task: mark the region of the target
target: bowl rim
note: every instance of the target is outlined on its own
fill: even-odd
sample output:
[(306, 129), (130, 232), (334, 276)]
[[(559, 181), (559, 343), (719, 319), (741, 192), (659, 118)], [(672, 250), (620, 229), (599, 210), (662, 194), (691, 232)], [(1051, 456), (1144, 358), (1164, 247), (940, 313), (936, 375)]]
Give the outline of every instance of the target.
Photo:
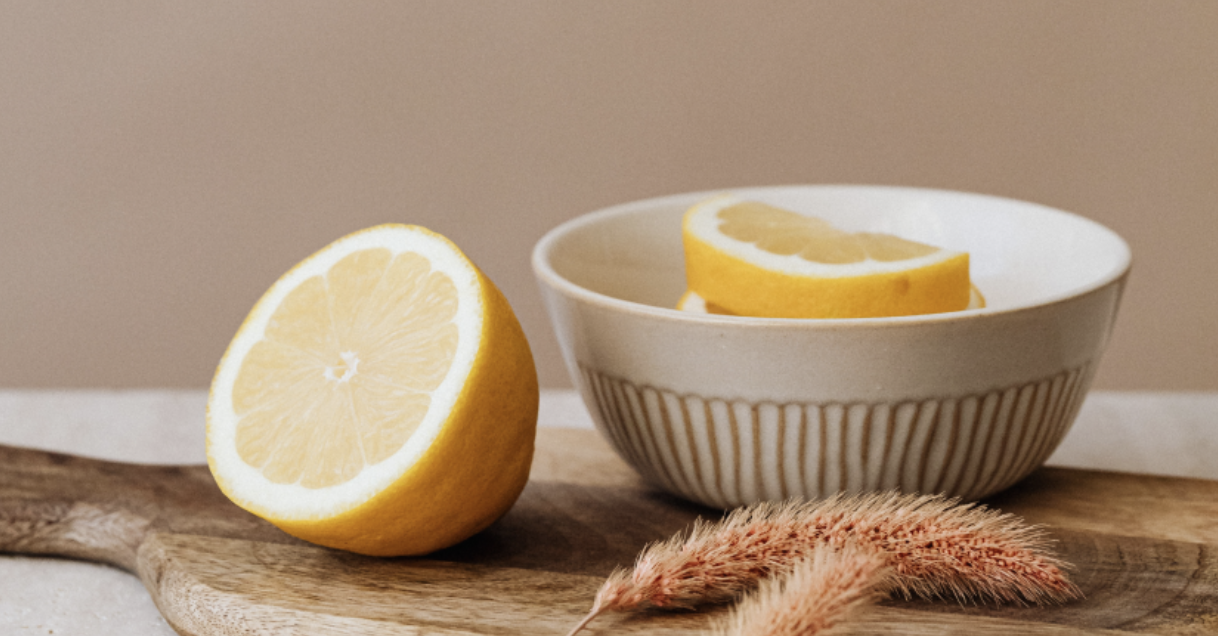
[[(1008, 197), (958, 190), (873, 184), (825, 183), (737, 187), (679, 193), (625, 202), (597, 209), (569, 219), (547, 231), (535, 245), (531, 256), (532, 268), (539, 281), (569, 296), (619, 311), (645, 315), (653, 318), (709, 325), (836, 329), (890, 327), (969, 321), (984, 316), (998, 316), (1016, 314), (1067, 302), (1085, 296), (1126, 278), (1132, 266), (1132, 251), (1124, 238), (1107, 226), (1081, 215), (1042, 204)], [(988, 307), (933, 314), (859, 318), (781, 318), (704, 314), (635, 302), (600, 293), (574, 283), (554, 270), (549, 258), (557, 242), (573, 231), (609, 218), (630, 214), (644, 208), (667, 205), (726, 192), (742, 192), (769, 190), (855, 190), (859, 191), (959, 196), (1032, 207), (1072, 218), (1112, 238), (1120, 249), (1116, 267), (1091, 282), (1057, 294), (1049, 295), (1030, 303), (1000, 308)]]

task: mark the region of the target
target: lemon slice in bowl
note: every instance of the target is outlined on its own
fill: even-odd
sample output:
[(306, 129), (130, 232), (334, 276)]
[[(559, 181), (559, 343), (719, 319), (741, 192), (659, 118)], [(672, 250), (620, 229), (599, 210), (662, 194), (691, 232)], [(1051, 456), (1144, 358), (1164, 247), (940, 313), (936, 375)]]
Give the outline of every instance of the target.
[(720, 195), (693, 206), (683, 217), (683, 237), (688, 288), (710, 302), (736, 314), (769, 317), (808, 318), (849, 318), (912, 315), (962, 310), (968, 306), (970, 293), (968, 253), (940, 248), (882, 233), (847, 233), (820, 219), (729, 195)]
[[(688, 290), (680, 297), (676, 305), (676, 309), (687, 312), (693, 313), (727, 315), (736, 315), (718, 306), (708, 302), (695, 292)], [(966, 309), (977, 309), (986, 307), (985, 298), (975, 285), (970, 285), (970, 299)]]
[(385, 224), (349, 235), (320, 250), (283, 275), (260, 299), (234, 337), (216, 371), (208, 402), (207, 447), (209, 466), (221, 489), (235, 503), (295, 536), (322, 545), (372, 555), (424, 554), (459, 542), (489, 525), (511, 507), (526, 483), (532, 456), (538, 401), (537, 377), (527, 341), (505, 297), (450, 241), (421, 227)]
[(691, 290), (687, 290), (678, 301), (676, 309), (683, 311), (694, 313), (725, 315), (735, 315), (725, 309), (707, 301), (698, 294)]

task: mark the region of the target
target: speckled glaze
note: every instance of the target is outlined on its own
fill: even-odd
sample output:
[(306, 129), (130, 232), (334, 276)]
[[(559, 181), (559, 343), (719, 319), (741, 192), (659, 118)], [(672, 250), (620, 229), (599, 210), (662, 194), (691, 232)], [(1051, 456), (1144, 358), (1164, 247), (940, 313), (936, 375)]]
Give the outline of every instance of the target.
[(791, 186), (731, 190), (741, 195), (825, 218), (842, 229), (884, 231), (948, 248), (970, 251), (973, 281), (987, 297), (987, 307), (948, 314), (876, 319), (824, 320), (767, 319), (687, 313), (672, 309), (685, 288), (679, 225), (684, 209), (716, 192), (694, 193), (624, 204), (580, 217), (553, 229), (535, 246), (533, 264), (566, 364), (600, 431), (626, 461), (652, 482), (689, 500), (724, 508), (758, 501), (893, 489), (980, 498), (1010, 486), (1044, 462), (1071, 426), (1108, 340), (1130, 264), (1129, 246), (1115, 233), (1082, 217), (1031, 203), (959, 192), (873, 186)]

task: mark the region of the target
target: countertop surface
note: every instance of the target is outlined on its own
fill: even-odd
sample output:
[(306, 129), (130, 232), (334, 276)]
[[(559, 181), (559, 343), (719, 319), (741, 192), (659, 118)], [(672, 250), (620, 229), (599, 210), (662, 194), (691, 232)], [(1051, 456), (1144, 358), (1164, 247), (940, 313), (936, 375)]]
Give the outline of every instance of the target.
[[(204, 462), (204, 391), (158, 390), (122, 391), (9, 391), (0, 391), (0, 443), (70, 453), (111, 460), (163, 464)], [(1218, 464), (1211, 460), (1218, 452), (1218, 393), (1106, 392), (1094, 391), (1088, 397), (1071, 432), (1048, 462), (1052, 465), (1218, 480)], [(173, 635), (136, 577), (112, 567), (58, 559), (0, 556), (0, 634)], [(592, 421), (574, 391), (543, 391), (539, 426), (592, 428)]]

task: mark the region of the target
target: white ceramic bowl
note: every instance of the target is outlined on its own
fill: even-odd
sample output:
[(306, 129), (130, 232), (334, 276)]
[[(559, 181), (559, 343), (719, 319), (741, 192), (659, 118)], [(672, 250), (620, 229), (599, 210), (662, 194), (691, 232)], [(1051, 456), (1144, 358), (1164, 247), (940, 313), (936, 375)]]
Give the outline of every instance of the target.
[(943, 314), (887, 318), (816, 320), (769, 319), (685, 313), (672, 309), (685, 288), (680, 224), (685, 209), (714, 192), (684, 194), (615, 206), (571, 220), (550, 231), (533, 250), (533, 266), (567, 366), (598, 427), (620, 455), (650, 481), (684, 498), (720, 508), (760, 501), (872, 491), (940, 492), (966, 499), (979, 499), (1014, 484), (1044, 462), (1072, 424), (1109, 338), (1130, 264), (1130, 248), (1115, 232), (1085, 218), (1032, 203), (960, 192), (873, 186), (792, 186), (734, 189), (739, 195), (818, 216), (844, 229), (882, 231), (970, 254), (972, 278), (988, 300), (985, 308)]

